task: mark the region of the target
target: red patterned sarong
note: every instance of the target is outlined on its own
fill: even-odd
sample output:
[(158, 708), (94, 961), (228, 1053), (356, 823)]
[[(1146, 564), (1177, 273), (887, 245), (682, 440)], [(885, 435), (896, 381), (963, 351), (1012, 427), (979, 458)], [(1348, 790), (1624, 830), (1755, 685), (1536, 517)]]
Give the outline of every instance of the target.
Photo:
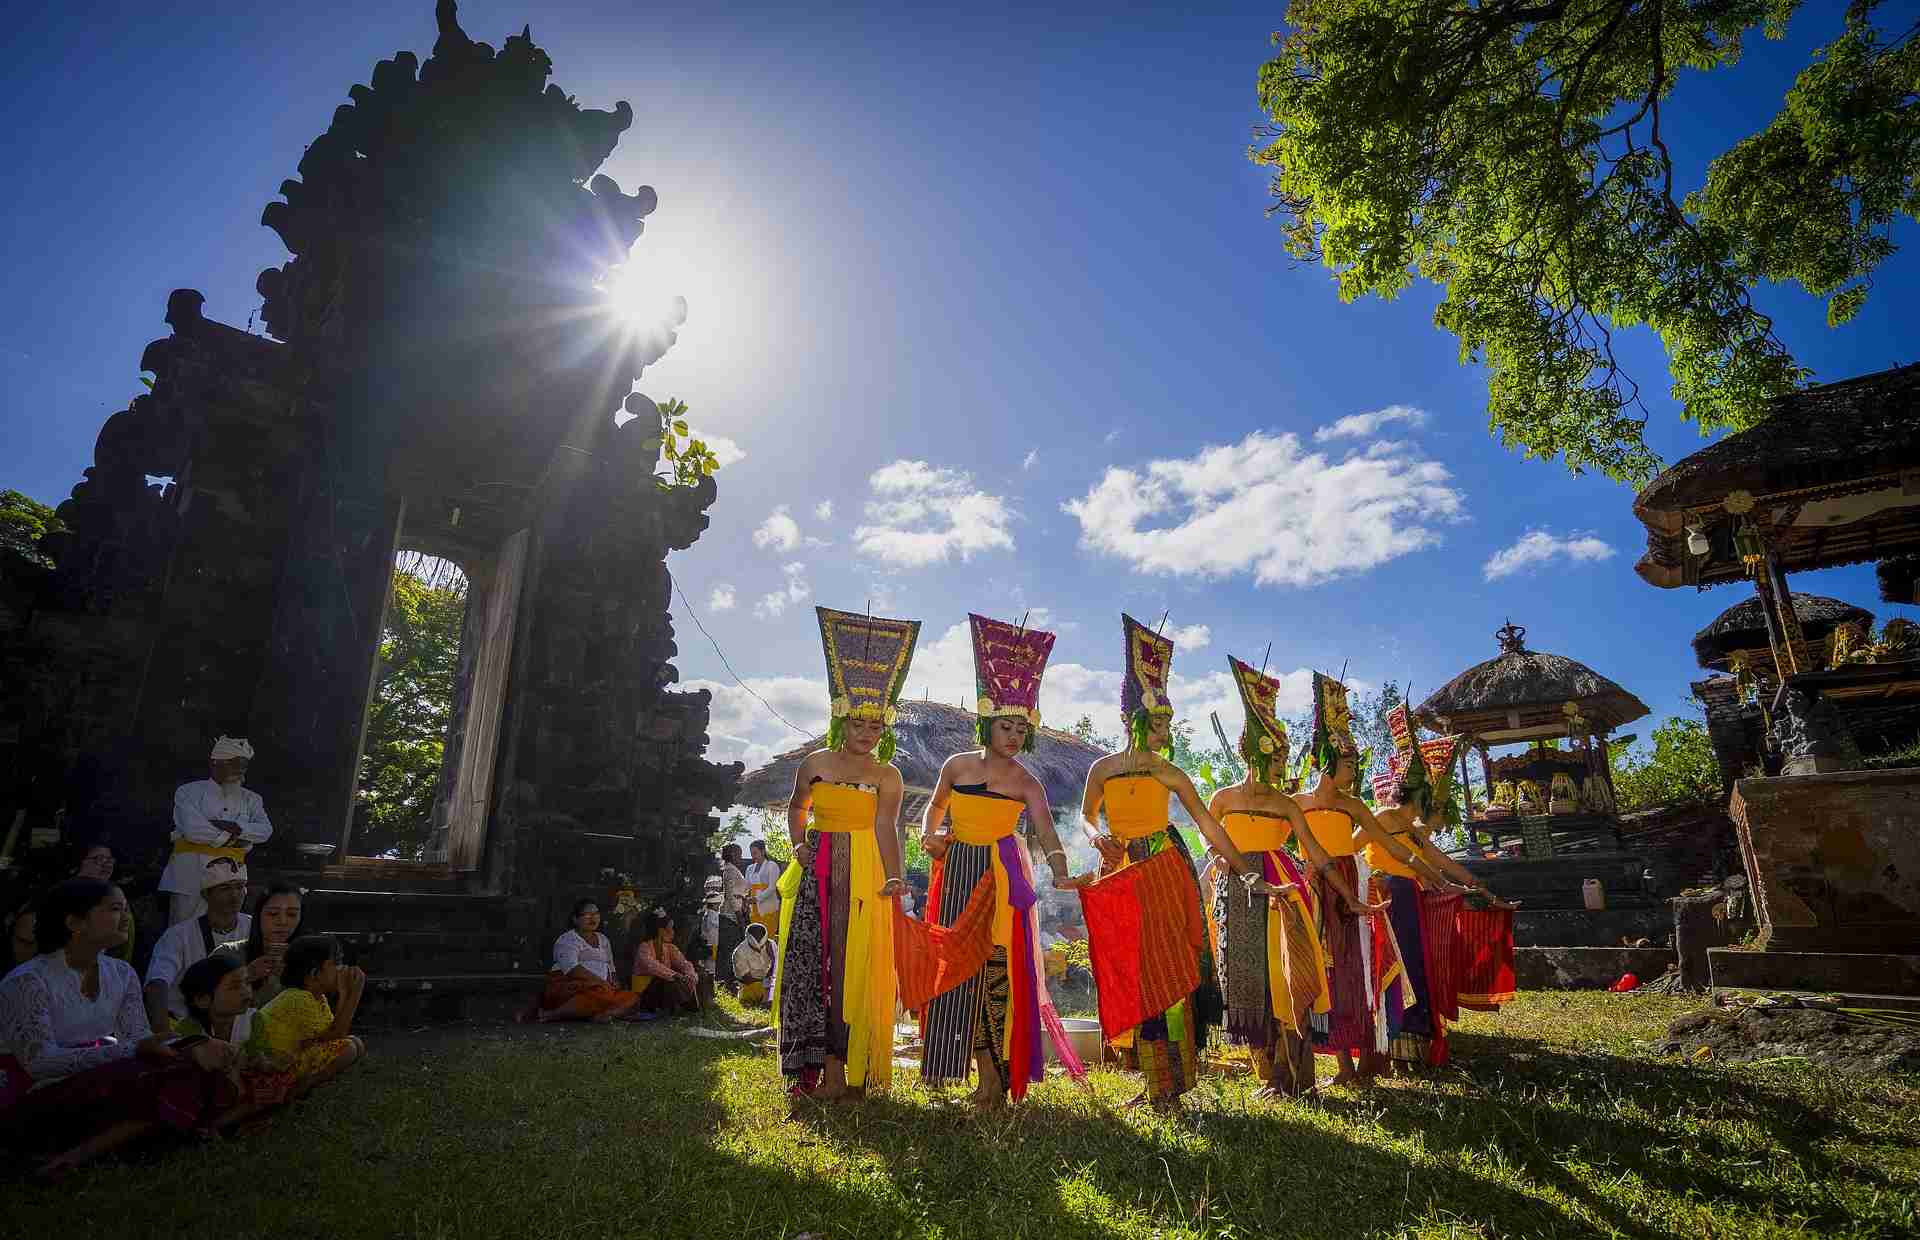
[(1104, 1035), (1112, 1039), (1165, 1012), (1194, 993), (1200, 982), (1200, 953), (1206, 942), (1206, 928), (1192, 871), (1184, 853), (1170, 848), (1122, 869), (1080, 890)]
[(1458, 992), (1458, 1006), (1483, 1011), (1497, 1011), (1499, 1006), (1512, 1000), (1515, 992), (1512, 910), (1496, 908), (1476, 909), (1462, 906), (1456, 920), (1461, 971)]

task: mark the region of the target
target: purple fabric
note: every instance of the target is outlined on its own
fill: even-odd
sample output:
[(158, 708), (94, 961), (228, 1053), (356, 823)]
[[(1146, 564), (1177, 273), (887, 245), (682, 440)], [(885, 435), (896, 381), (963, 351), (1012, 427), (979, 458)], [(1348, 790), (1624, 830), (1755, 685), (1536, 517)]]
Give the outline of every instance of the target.
[(1019, 851), (1023, 846), (1017, 836), (1009, 834), (996, 841), (1008, 882), (1007, 899), (1017, 923), (1015, 930), (1016, 948), (1025, 947), (1019, 959), (1009, 958), (1011, 999), (1025, 994), (1028, 1019), (1014, 1025), (1020, 1044), (1011, 1048), (1009, 1059), (1011, 1073), (1024, 1073), (1026, 1081), (1037, 1082), (1044, 1078), (1044, 1055), (1041, 1047), (1039, 997), (1033, 972), (1031, 927), (1029, 913), (1038, 899)]
[(1386, 880), (1390, 900), (1388, 918), (1401, 952), (1402, 962), (1414, 1001), (1401, 1012), (1398, 986), (1391, 990), (1388, 1010), (1390, 1034), (1404, 1033), (1430, 1037), (1434, 1034), (1429, 1001), (1431, 992), (1427, 976), (1421, 916), (1421, 892), (1415, 880), (1389, 875)]

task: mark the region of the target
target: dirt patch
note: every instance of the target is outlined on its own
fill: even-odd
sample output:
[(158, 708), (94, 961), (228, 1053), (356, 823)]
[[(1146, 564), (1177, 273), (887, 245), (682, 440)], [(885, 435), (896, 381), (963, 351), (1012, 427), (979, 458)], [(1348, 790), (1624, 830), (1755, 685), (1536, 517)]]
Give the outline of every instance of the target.
[(1670, 1023), (1666, 1040), (1656, 1045), (1659, 1051), (1695, 1059), (1740, 1063), (1801, 1061), (1850, 1073), (1920, 1072), (1920, 1025), (1896, 1015), (1848, 1011), (1806, 1000), (1708, 1009), (1683, 1016)]

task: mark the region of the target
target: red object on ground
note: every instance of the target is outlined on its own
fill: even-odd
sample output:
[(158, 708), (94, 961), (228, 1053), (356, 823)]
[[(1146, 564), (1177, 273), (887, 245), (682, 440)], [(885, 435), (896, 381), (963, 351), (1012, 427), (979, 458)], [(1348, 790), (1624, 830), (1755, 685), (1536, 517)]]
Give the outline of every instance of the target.
[(1640, 981), (1634, 973), (1629, 972), (1622, 975), (1609, 989), (1615, 993), (1626, 993), (1638, 987)]

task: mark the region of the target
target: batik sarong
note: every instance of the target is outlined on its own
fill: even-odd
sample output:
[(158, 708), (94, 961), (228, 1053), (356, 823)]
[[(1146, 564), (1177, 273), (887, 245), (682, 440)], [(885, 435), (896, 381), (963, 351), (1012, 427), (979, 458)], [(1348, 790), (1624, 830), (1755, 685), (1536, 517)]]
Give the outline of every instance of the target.
[(1347, 908), (1328, 880), (1334, 871), (1345, 877), (1357, 893), (1367, 893), (1371, 877), (1363, 857), (1352, 854), (1332, 857), (1329, 869), (1315, 879), (1321, 914), (1321, 941), (1328, 962), (1329, 1012), (1311, 1017), (1316, 1053), (1362, 1055), (1386, 1052), (1390, 1037), (1397, 1031), (1404, 998), (1402, 991), (1404, 975), (1390, 923), (1373, 915), (1359, 915)]
[(1387, 1050), (1394, 1060), (1408, 1064), (1438, 1066), (1448, 1061), (1449, 1050), (1445, 1032), (1448, 1009), (1457, 1011), (1453, 983), (1451, 916), (1459, 901), (1458, 894), (1437, 895), (1423, 890), (1415, 879), (1383, 875), (1376, 879), (1376, 890), (1385, 892), (1390, 905), (1385, 921), (1400, 951), (1406, 979), (1407, 1003), (1400, 1012)]

